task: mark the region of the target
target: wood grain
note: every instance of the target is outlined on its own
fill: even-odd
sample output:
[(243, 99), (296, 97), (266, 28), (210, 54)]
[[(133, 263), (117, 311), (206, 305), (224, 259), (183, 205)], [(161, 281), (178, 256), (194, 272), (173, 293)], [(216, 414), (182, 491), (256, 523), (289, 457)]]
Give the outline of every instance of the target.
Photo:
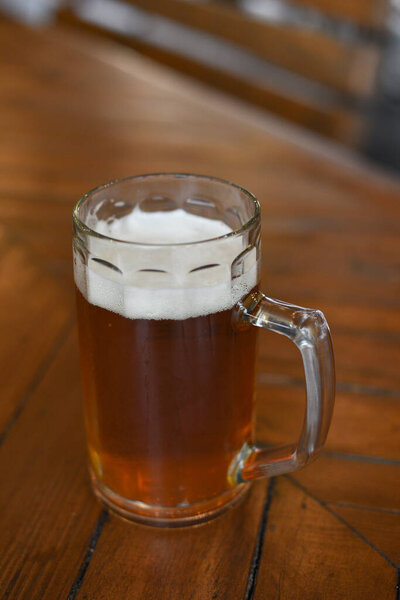
[(274, 499), (271, 505), (265, 537), (264, 547), (254, 599), (271, 599), (310, 600), (316, 598), (327, 600), (335, 600), (363, 598), (374, 600), (378, 589), (381, 600), (392, 600), (395, 596), (397, 574), (392, 565), (316, 501), (281, 477), (276, 486)]
[(75, 328), (55, 357), (42, 381), (30, 399), (25, 409), (5, 440), (0, 453), (1, 508), (0, 515), (1, 546), (0, 565), (0, 588), (6, 599), (66, 598), (87, 550), (88, 542), (100, 511), (89, 487), (85, 456), (77, 350), (76, 333)]
[[(0, 222), (2, 335), (0, 345), (4, 355), (1, 415), (6, 418), (21, 406), (0, 449), (1, 592), (7, 599), (78, 598), (217, 598), (279, 598), (294, 599), (368, 598), (379, 589), (383, 600), (395, 598), (397, 552), (400, 475), (398, 435), (400, 305), (398, 279), (400, 187), (397, 182), (282, 125), (269, 118), (160, 67), (125, 48), (60, 28), (35, 30), (0, 22), (0, 114)], [(290, 479), (277, 479), (275, 496), (269, 483), (258, 483), (248, 501), (211, 524), (185, 531), (155, 531), (106, 517), (89, 490), (80, 404), (78, 364), (75, 330), (66, 338), (72, 303), (70, 211), (77, 197), (95, 185), (121, 175), (163, 170), (202, 172), (234, 180), (258, 194), (263, 208), (264, 249), (263, 288), (271, 296), (323, 308), (332, 326), (338, 366), (339, 391), (335, 415), (325, 455)], [(300, 358), (290, 342), (268, 333), (261, 334), (259, 381), (259, 432), (273, 442), (293, 437), (301, 418), (303, 396)]]
[(315, 496), (325, 502), (335, 502), (355, 504), (362, 506), (392, 510), (400, 510), (400, 465), (389, 461), (374, 461), (352, 460), (324, 455), (314, 463), (303, 470), (296, 473), (291, 476)]
[(38, 271), (45, 272), (48, 278), (57, 283), (61, 289), (65, 299), (65, 303), (71, 306), (72, 257), (71, 244), (71, 217), (74, 197), (71, 195), (64, 200), (57, 201), (52, 195), (46, 198), (45, 194), (40, 195), (29, 193), (25, 195), (9, 194), (3, 196), (0, 191), (0, 220), (9, 237), (25, 256), (25, 260), (35, 264)]
[[(400, 398), (387, 398), (359, 393), (345, 393), (338, 391), (336, 397), (334, 415), (326, 445), (326, 450), (350, 454), (386, 458), (400, 461)], [(294, 442), (298, 439), (304, 415), (305, 405), (305, 388), (289, 386), (263, 384), (258, 386), (257, 401), (257, 439), (265, 443), (277, 444)]]
[(332, 505), (331, 507), (335, 513), (342, 517), (350, 526), (362, 534), (373, 545), (398, 566), (400, 565), (400, 541), (399, 537), (400, 519), (400, 512), (388, 512), (377, 510), (363, 509), (358, 507), (348, 506)]
[[(398, 335), (377, 336), (363, 331), (347, 333), (336, 328), (335, 321), (331, 322), (329, 312), (326, 316), (331, 326), (336, 359), (336, 373), (339, 384), (354, 384), (354, 390), (361, 381), (367, 387), (374, 388), (396, 395), (399, 388), (400, 378), (397, 366), (400, 356)], [(303, 369), (299, 355), (294, 346), (286, 339), (282, 340), (265, 332), (260, 332), (259, 368), (260, 376), (266, 382), (272, 381), (274, 376), (285, 375), (294, 378), (293, 384), (302, 377)], [(290, 291), (280, 294), (283, 301), (291, 301), (297, 304), (323, 309), (323, 302), (318, 302), (318, 297), (304, 298), (297, 297), (295, 290)]]
[(0, 340), (2, 395), (2, 401), (0, 405), (0, 435), (10, 425), (14, 415), (24, 403), (43, 375), (49, 360), (61, 334), (71, 316), (71, 296), (38, 262), (28, 247), (12, 238), (12, 233), (4, 227), (3, 232), (3, 245), (0, 264), (0, 292), (4, 309), (1, 313), (0, 322), (1, 335)]

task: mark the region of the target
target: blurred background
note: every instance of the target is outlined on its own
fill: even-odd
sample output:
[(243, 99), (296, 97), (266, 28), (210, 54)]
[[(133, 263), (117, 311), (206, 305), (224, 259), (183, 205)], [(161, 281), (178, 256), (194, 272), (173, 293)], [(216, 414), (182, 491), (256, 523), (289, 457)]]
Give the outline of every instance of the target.
[(86, 30), (111, 38), (181, 72), (256, 105), (277, 116), (353, 150), (390, 170), (400, 171), (400, 0), (77, 0), (0, 0), (0, 13), (3, 17), (22, 21), (34, 27), (60, 25)]

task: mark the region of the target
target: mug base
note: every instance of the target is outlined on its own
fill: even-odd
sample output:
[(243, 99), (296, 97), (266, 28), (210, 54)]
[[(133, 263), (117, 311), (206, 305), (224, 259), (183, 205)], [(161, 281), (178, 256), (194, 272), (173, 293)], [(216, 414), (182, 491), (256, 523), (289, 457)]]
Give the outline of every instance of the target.
[(214, 519), (227, 510), (237, 505), (247, 494), (250, 488), (249, 483), (239, 485), (209, 500), (182, 506), (176, 506), (168, 507), (148, 504), (140, 501), (126, 499), (114, 492), (97, 479), (94, 473), (90, 470), (93, 490), (98, 499), (115, 514), (127, 520), (137, 522), (145, 525), (170, 528), (183, 527), (202, 523)]

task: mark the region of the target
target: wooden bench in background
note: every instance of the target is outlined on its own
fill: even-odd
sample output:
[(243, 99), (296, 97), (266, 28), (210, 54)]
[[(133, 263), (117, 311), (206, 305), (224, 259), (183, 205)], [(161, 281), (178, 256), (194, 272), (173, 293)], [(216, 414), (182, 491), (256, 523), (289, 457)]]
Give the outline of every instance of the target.
[(385, 42), (385, 21), (387, 17), (387, 0), (294, 0), (290, 2), (242, 0), (233, 1), (167, 0), (125, 0), (127, 19), (113, 19), (121, 8), (121, 2), (112, 9), (113, 0), (79, 1), (70, 0), (58, 14), (59, 22), (91, 29), (118, 40), (140, 52), (191, 76), (260, 106), (280, 116), (353, 147), (359, 147), (365, 135), (368, 114), (377, 84), (381, 52)]

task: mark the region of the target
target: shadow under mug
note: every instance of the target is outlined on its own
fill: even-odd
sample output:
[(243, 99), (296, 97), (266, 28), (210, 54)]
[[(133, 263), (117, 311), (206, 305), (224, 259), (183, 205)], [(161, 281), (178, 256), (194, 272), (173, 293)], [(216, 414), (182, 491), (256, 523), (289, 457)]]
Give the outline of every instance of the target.
[[(96, 495), (114, 511), (124, 517), (153, 525), (180, 526), (211, 519), (241, 498), (252, 480), (294, 471), (316, 457), (326, 438), (333, 410), (335, 381), (333, 352), (328, 325), (322, 313), (271, 299), (259, 291), (260, 239), (260, 207), (256, 198), (240, 186), (215, 178), (185, 174), (151, 174), (114, 181), (89, 192), (78, 201), (73, 212), (73, 241), (84, 408), (91, 476)], [(256, 340), (261, 327), (289, 337), (299, 348), (304, 366), (307, 396), (304, 422), (297, 444), (268, 448), (254, 440)], [(125, 232), (112, 237), (109, 232), (122, 232), (131, 214), (147, 224), (154, 222), (170, 235), (178, 216), (181, 229), (188, 215), (204, 218), (202, 224), (218, 222), (228, 232), (206, 240), (158, 243), (131, 242)]]

